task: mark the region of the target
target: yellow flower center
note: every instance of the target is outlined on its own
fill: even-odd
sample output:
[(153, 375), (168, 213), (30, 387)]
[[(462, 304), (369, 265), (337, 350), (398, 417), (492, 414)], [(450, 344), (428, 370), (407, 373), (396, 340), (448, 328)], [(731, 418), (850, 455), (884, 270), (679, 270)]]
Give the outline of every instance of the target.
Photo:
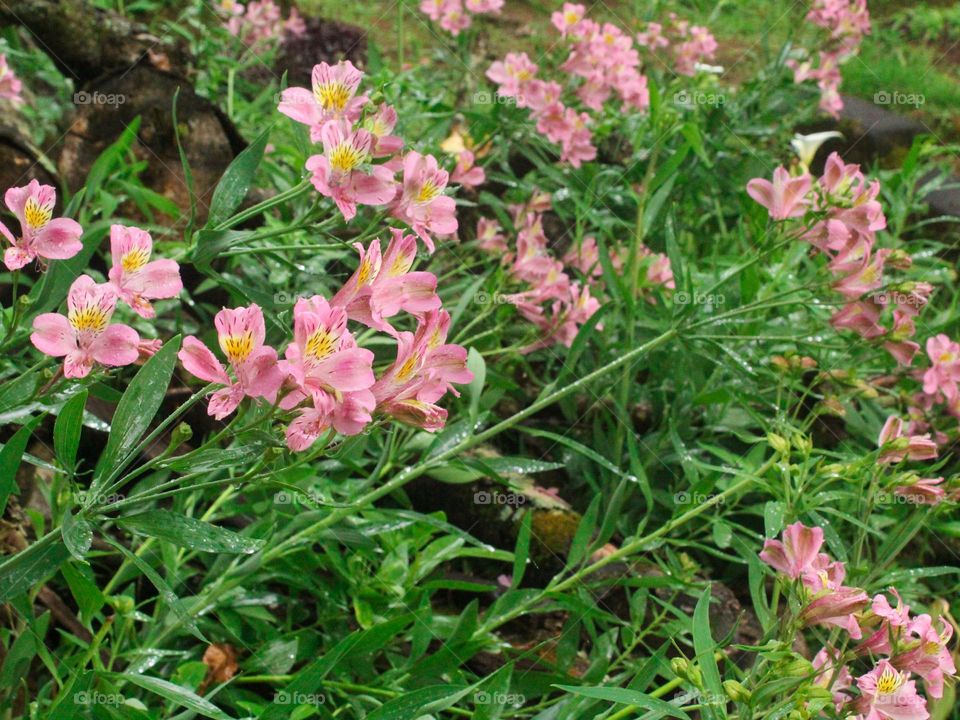
[(950, 351), (946, 351), (939, 356), (939, 362), (946, 363), (953, 362), (954, 358), (954, 354)]
[(432, 350), (437, 348), (441, 343), (441, 333), (439, 329), (433, 332), (428, 343), (428, 347)]
[(310, 357), (317, 360), (322, 359), (333, 353), (338, 336), (324, 328), (318, 328), (307, 340), (305, 348), (305, 354)]
[(106, 329), (109, 319), (108, 313), (101, 307), (92, 305), (69, 311), (68, 315), (68, 319), (73, 328), (78, 332), (87, 332), (100, 333)]
[(362, 287), (371, 279), (372, 273), (372, 264), (369, 258), (365, 258), (360, 265), (357, 280), (358, 287)]
[(252, 332), (248, 331), (238, 335), (231, 335), (221, 336), (219, 340), (221, 348), (231, 362), (236, 363), (243, 362), (251, 353), (253, 349), (253, 337)]
[(414, 373), (419, 361), (419, 356), (415, 354), (406, 360), (396, 374), (396, 378), (401, 381), (405, 381)]
[(347, 104), (350, 98), (350, 91), (342, 82), (334, 81), (315, 87), (315, 96), (318, 103), (326, 110), (331, 110), (339, 112), (343, 111)]
[(440, 194), (441, 190), (432, 179), (428, 179), (422, 185), (416, 197), (416, 203), (427, 203), (433, 200)]
[(30, 198), (25, 202), (24, 211), (24, 215), (26, 223), (32, 230), (38, 230), (45, 226), (52, 218), (52, 207), (40, 205), (35, 198)]
[(413, 260), (412, 254), (410, 255), (401, 255), (396, 258), (388, 271), (388, 276), (394, 277), (406, 274), (411, 268)]
[(565, 23), (568, 25), (575, 25), (579, 20), (577, 14), (573, 12), (567, 12), (564, 17)]
[(144, 267), (150, 258), (150, 251), (144, 248), (136, 248), (123, 255), (121, 259), (121, 266), (125, 272), (134, 272)]
[(351, 142), (343, 142), (336, 147), (330, 154), (329, 159), (330, 166), (336, 171), (342, 173), (350, 172), (360, 166), (366, 158), (366, 153), (358, 149)]
[(888, 668), (884, 670), (877, 682), (877, 694), (882, 695), (888, 695), (893, 693), (900, 688), (903, 682), (903, 677), (900, 673)]

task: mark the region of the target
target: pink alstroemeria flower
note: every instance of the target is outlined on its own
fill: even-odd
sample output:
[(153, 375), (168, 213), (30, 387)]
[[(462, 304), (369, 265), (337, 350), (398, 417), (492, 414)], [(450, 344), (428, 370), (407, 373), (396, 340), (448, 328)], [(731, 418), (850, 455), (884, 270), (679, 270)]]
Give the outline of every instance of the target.
[(802, 216), (806, 211), (809, 201), (807, 196), (811, 188), (812, 178), (808, 173), (793, 178), (784, 167), (780, 166), (774, 171), (773, 182), (762, 178), (754, 178), (747, 183), (747, 191), (751, 198), (766, 208), (773, 220), (784, 220), (788, 218)]
[(347, 123), (332, 121), (325, 124), (320, 133), (324, 148), (324, 154), (311, 156), (305, 166), (312, 174), (311, 182), (322, 195), (332, 198), (347, 221), (355, 217), (358, 204), (369, 205), (385, 205), (392, 201), (396, 194), (397, 188), (392, 171), (384, 165), (371, 166), (369, 174), (362, 169), (370, 161), (373, 136), (364, 129), (352, 130)]
[(15, 105), (21, 105), (24, 101), (22, 95), (22, 83), (10, 67), (5, 54), (0, 54), (0, 97), (9, 100)]
[(453, 173), (450, 177), (450, 181), (470, 188), (473, 188), (483, 184), (486, 179), (485, 171), (482, 167), (475, 165), (475, 157), (473, 153), (467, 149), (459, 153), (457, 163)]
[(53, 357), (65, 356), (63, 371), (66, 378), (81, 378), (87, 376), (95, 362), (108, 366), (123, 366), (135, 363), (139, 356), (140, 337), (134, 329), (124, 324), (109, 324), (118, 300), (114, 289), (106, 284), (98, 285), (90, 276), (82, 275), (73, 282), (68, 294), (68, 312), (66, 317), (56, 313), (41, 314), (34, 320), (31, 341), (38, 350)]
[(56, 200), (56, 191), (54, 187), (40, 184), (37, 180), (31, 180), (26, 186), (7, 189), (4, 199), (6, 205), (20, 222), (21, 234), (18, 240), (4, 224), (0, 222), (0, 232), (13, 245), (4, 252), (4, 263), (9, 271), (17, 270), (25, 266), (38, 257), (50, 260), (62, 260), (71, 258), (83, 248), (80, 238), (84, 231), (77, 222), (68, 218), (53, 218), (53, 211)]
[(884, 659), (871, 671), (857, 679), (857, 685), (862, 695), (855, 707), (865, 720), (927, 720), (929, 716), (924, 699), (917, 693), (915, 682), (908, 679), (907, 673), (898, 671), (890, 662)]
[(419, 317), (432, 310), (439, 309), (441, 302), (436, 293), (437, 279), (433, 273), (422, 271), (411, 271), (417, 252), (416, 237), (395, 228), (391, 228), (392, 237), (382, 258), (379, 239), (373, 239), (366, 251), (357, 243), (360, 260), (358, 268), (331, 300), (331, 304), (345, 307), (349, 318), (392, 335), (397, 333), (386, 319), (396, 315), (402, 310)]
[(371, 150), (371, 155), (376, 158), (393, 156), (402, 149), (404, 142), (402, 138), (392, 134), (398, 121), (398, 115), (394, 108), (385, 104), (381, 104), (374, 114), (368, 116), (364, 121), (363, 126), (371, 135), (373, 139)]
[(940, 630), (935, 629), (931, 615), (921, 614), (912, 620), (907, 627), (904, 640), (907, 650), (892, 658), (891, 662), (897, 669), (918, 674), (924, 681), (924, 685), (930, 696), (938, 699), (943, 697), (944, 677), (956, 674), (956, 669), (951, 652), (947, 646), (953, 634), (953, 626), (944, 618), (940, 617)]
[(173, 298), (177, 296), (183, 287), (178, 263), (170, 259), (150, 260), (153, 246), (152, 238), (149, 233), (138, 228), (115, 224), (111, 226), (110, 236), (113, 267), (109, 272), (109, 280), (116, 290), (118, 297), (142, 317), (148, 319), (155, 317), (155, 311), (149, 300)]
[(459, 396), (451, 383), (466, 384), (473, 380), (473, 374), (466, 366), (467, 351), (461, 346), (445, 343), (450, 321), (449, 313), (441, 310), (428, 313), (415, 333), (403, 332), (399, 334), (397, 359), (372, 388), (378, 410), (402, 422), (420, 427), (429, 431), (441, 429), (445, 423), (448, 412), (435, 404), (448, 390)]
[(797, 521), (782, 532), (782, 540), (767, 539), (759, 557), (770, 566), (792, 579), (798, 579), (805, 573), (814, 570), (814, 565), (824, 541), (823, 529), (817, 527), (810, 528)]
[(903, 420), (896, 416), (890, 416), (886, 421), (878, 438), (878, 446), (881, 450), (878, 461), (882, 464), (897, 463), (907, 459), (916, 461), (936, 459), (938, 452), (937, 444), (927, 435), (906, 436), (903, 431)]
[(355, 97), (363, 75), (348, 59), (332, 66), (324, 62), (314, 66), (312, 73), (312, 89), (295, 87), (284, 90), (278, 107), (279, 111), (296, 121), (309, 126), (311, 130), (311, 141), (316, 142), (322, 141), (322, 127), (330, 120), (344, 120), (351, 124), (359, 119), (363, 106), (369, 101), (366, 96)]
[(832, 693), (835, 708), (838, 712), (850, 699), (850, 695), (847, 691), (851, 688), (853, 681), (852, 674), (845, 665), (837, 669), (839, 653), (835, 649), (825, 647), (818, 652), (812, 663), (815, 670), (819, 671), (814, 680), (814, 684), (824, 688)]
[(451, 235), (457, 231), (458, 225), (455, 212), (455, 202), (452, 198), (443, 194), (449, 179), (448, 172), (439, 167), (436, 158), (431, 155), (424, 156), (411, 150), (405, 157), (403, 164), (403, 191), (392, 211), (394, 216), (408, 223), (424, 242), (429, 252), (433, 253), (435, 249), (431, 234), (443, 236)]
[(347, 314), (343, 307), (333, 306), (318, 294), (309, 299), (299, 298), (294, 308), (294, 342), (287, 346), (281, 368), (293, 378), (297, 389), (285, 396), (279, 405), (284, 409), (293, 408), (308, 396), (327, 394), (336, 399), (347, 393), (368, 391), (375, 381), (372, 366), (374, 356), (371, 351), (358, 347), (347, 327)]
[(489, 79), (499, 85), (498, 94), (504, 97), (522, 97), (526, 84), (533, 80), (538, 69), (537, 65), (532, 62), (526, 53), (508, 53), (503, 60), (492, 63), (486, 74)]
[(572, 31), (573, 31), (583, 18), (586, 12), (586, 8), (581, 4), (577, 4), (566, 2), (561, 10), (553, 12), (551, 16), (551, 21), (555, 28), (565, 37)]
[(226, 386), (211, 395), (207, 412), (219, 420), (231, 414), (245, 396), (253, 398), (262, 397), (272, 400), (282, 384), (283, 375), (279, 368), (276, 349), (265, 345), (265, 324), (262, 311), (255, 303), (249, 306), (233, 309), (222, 309), (215, 317), (219, 345), (233, 370), (236, 380), (231, 380), (224, 367), (210, 350), (194, 336), (186, 337), (178, 356), (187, 371), (200, 379)]
[(940, 334), (927, 340), (926, 350), (932, 366), (923, 374), (923, 391), (929, 395), (934, 395), (940, 391), (948, 401), (954, 401), (960, 396), (958, 392), (957, 383), (960, 379), (960, 344), (953, 342), (946, 334)]

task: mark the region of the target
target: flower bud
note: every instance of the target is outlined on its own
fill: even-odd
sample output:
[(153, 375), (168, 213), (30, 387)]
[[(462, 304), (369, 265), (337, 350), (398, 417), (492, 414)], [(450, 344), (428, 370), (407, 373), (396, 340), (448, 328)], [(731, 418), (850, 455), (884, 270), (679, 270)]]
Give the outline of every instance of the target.
[(732, 701), (744, 703), (749, 701), (751, 697), (751, 692), (742, 684), (735, 680), (727, 680), (723, 682), (723, 689), (726, 694)]

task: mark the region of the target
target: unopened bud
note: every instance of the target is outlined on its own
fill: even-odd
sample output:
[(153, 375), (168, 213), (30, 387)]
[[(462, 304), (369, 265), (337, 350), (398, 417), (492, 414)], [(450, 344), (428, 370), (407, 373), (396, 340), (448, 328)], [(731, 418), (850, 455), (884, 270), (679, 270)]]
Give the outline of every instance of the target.
[(727, 680), (723, 682), (723, 689), (726, 694), (732, 701), (745, 703), (750, 701), (751, 693), (743, 684), (735, 680)]

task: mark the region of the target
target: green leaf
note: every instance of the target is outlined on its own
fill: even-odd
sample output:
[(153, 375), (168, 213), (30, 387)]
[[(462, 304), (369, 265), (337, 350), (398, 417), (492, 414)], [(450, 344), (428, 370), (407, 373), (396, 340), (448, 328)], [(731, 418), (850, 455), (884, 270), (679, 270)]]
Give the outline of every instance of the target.
[(469, 385), (468, 390), (470, 399), (469, 412), (470, 419), (476, 419), (479, 413), (479, 409), (486, 376), (486, 366), (482, 355), (474, 348), (470, 348), (467, 360), (467, 367), (473, 374), (473, 379)]
[(571, 544), (567, 559), (567, 568), (571, 569), (578, 565), (586, 553), (595, 529), (600, 506), (603, 496), (598, 494), (593, 499), (581, 519)]
[(14, 434), (0, 450), (0, 517), (2, 517), (9, 496), (14, 489), (17, 475), (24, 454), (33, 431), (42, 419), (44, 415), (40, 415), (22, 427)]
[(207, 227), (212, 228), (229, 218), (239, 206), (247, 194), (263, 155), (272, 128), (268, 127), (246, 148), (233, 160), (224, 173), (212, 196), (207, 223)]
[(52, 531), (26, 549), (10, 557), (0, 564), (0, 604), (28, 591), (36, 584), (41, 582), (54, 573), (69, 556), (69, 552), (64, 543), (60, 541), (60, 531)]
[(615, 687), (584, 687), (561, 685), (553, 685), (559, 689), (580, 696), (607, 701), (619, 704), (634, 705), (649, 711), (650, 715), (644, 715), (644, 720), (654, 720), (667, 716), (689, 720), (689, 716), (681, 709), (664, 701), (641, 692)]
[(471, 691), (473, 687), (465, 687), (461, 685), (434, 685), (406, 693), (388, 702), (367, 716), (367, 720), (411, 720), (427, 713), (434, 713), (450, 707)]
[[(717, 698), (724, 696), (724, 692), (718, 666), (715, 656), (716, 644), (711, 635), (709, 610), (712, 593), (711, 585), (707, 584), (697, 603), (692, 622), (694, 645), (697, 661), (707, 689)], [(721, 715), (725, 717), (725, 709), (712, 705), (711, 707), (720, 711)]]
[(183, 687), (162, 679), (133, 673), (109, 673), (109, 677), (119, 680), (124, 680), (156, 694), (170, 701), (202, 716), (216, 720), (233, 720), (230, 716), (207, 700)]
[(163, 601), (167, 603), (180, 622), (192, 635), (208, 645), (209, 642), (200, 631), (194, 619), (187, 611), (180, 599), (165, 580), (146, 562), (138, 555), (131, 552), (125, 547), (108, 537), (104, 537), (106, 541), (118, 550), (143, 573), (160, 594)]
[(514, 551), (513, 572), (511, 584), (512, 589), (517, 589), (522, 580), (528, 563), (530, 542), (532, 531), (532, 525), (533, 513), (527, 510), (522, 517)]
[(93, 529), (89, 522), (81, 517), (77, 517), (67, 510), (64, 514), (61, 530), (64, 543), (72, 556), (80, 561), (85, 561), (85, 556), (92, 543)]
[(245, 537), (233, 532), (206, 522), (165, 510), (152, 510), (145, 513), (124, 517), (117, 520), (119, 525), (135, 532), (170, 542), (176, 545), (204, 552), (249, 554), (261, 549), (265, 541)]
[(88, 391), (84, 388), (68, 400), (61, 409), (55, 422), (54, 431), (54, 447), (56, 456), (61, 466), (68, 472), (72, 472), (75, 466), (82, 428), (83, 411), (88, 397)]
[(94, 481), (90, 489), (90, 496), (96, 496), (101, 491), (105, 480), (113, 473), (118, 472), (128, 463), (129, 456), (149, 426), (161, 405), (172, 377), (180, 344), (180, 335), (170, 340), (152, 357), (146, 362), (129, 384), (118, 405), (111, 424), (111, 429), (106, 447), (99, 460)]

